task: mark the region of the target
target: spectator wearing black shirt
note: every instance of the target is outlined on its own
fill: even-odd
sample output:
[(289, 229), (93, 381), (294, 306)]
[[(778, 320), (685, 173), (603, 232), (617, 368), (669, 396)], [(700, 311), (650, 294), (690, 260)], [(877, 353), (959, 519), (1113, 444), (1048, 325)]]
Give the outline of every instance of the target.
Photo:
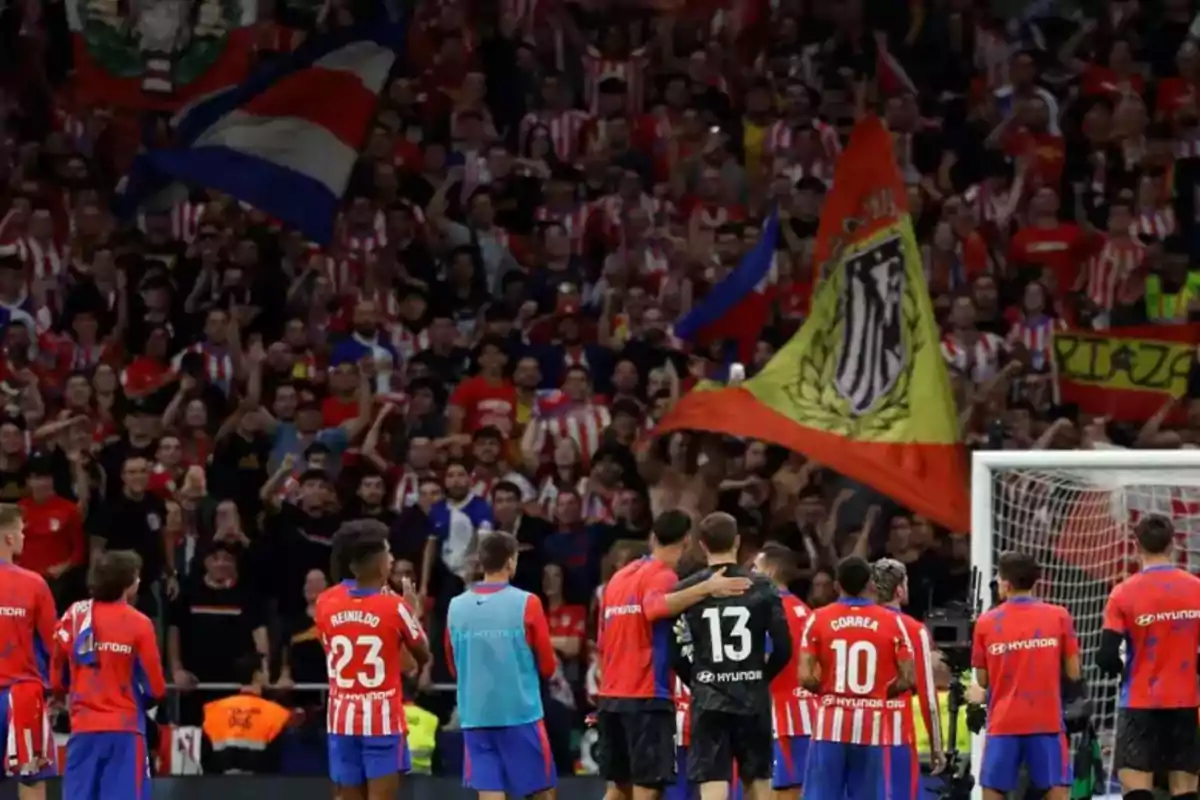
[(129, 405), (125, 419), (125, 432), (118, 440), (107, 445), (100, 452), (98, 461), (104, 472), (104, 497), (114, 499), (120, 496), (123, 490), (122, 471), (129, 459), (138, 458), (149, 461), (154, 458), (157, 447), (155, 431), (159, 416), (153, 413), (145, 402), (134, 402)]
[(23, 417), (9, 416), (0, 421), (0, 502), (15, 503), (26, 495), (27, 462), (26, 427)]
[(533, 593), (540, 592), (545, 559), (542, 549), (543, 542), (554, 530), (546, 520), (524, 514), (520, 488), (514, 482), (503, 480), (493, 486), (492, 503), (495, 526), (497, 530), (512, 534), (517, 539), (519, 556), (516, 571), (511, 582), (516, 587)]
[(286, 616), (299, 613), (305, 606), (302, 588), (309, 571), (316, 570), (329, 574), (333, 537), (339, 524), (339, 516), (331, 510), (332, 486), (326, 472), (309, 469), (300, 475), (297, 502), (282, 502), (277, 495), (265, 497), (267, 515), (264, 525), (265, 545), (274, 581), (273, 591), (281, 613)]
[[(234, 668), (239, 658), (256, 653), (260, 656), (265, 671), (268, 648), (267, 626), (260, 612), (261, 602), (254, 592), (240, 580), (238, 562), (242, 548), (226, 541), (213, 541), (205, 555), (203, 574), (186, 585), (169, 609), (168, 658), (174, 681), (184, 691), (195, 689), (198, 683), (229, 683), (241, 681)], [(201, 691), (184, 699), (181, 705), (181, 723), (196, 724), (204, 703), (233, 692), (216, 690), (211, 692)]]
[(165, 578), (165, 588), (168, 598), (174, 599), (180, 591), (175, 568), (175, 543), (169, 536), (166, 524), (166, 505), (162, 498), (147, 491), (149, 476), (149, 463), (145, 457), (135, 455), (127, 457), (120, 470), (117, 482), (121, 488), (118, 494), (103, 504), (87, 521), (92, 550), (134, 550), (142, 559), (141, 581), (137, 603), (138, 608), (153, 618), (160, 609), (152, 589), (158, 581)]
[[(280, 656), (280, 668), (277, 687), (284, 690), (291, 689), (297, 684), (324, 684), (327, 679), (327, 664), (321, 640), (314, 621), (316, 599), (330, 584), (325, 572), (315, 568), (306, 574), (303, 586), (304, 609), (283, 620), (283, 644)], [(322, 704), (320, 692), (299, 691), (292, 695), (292, 704), (301, 707), (318, 707)]]
[(256, 409), (239, 408), (223, 426), (218, 434), (208, 473), (210, 490), (214, 497), (234, 500), (243, 514), (243, 518), (253, 518), (261, 506), (260, 491), (269, 478), (268, 466), (272, 445), (271, 439), (265, 432), (265, 417)]

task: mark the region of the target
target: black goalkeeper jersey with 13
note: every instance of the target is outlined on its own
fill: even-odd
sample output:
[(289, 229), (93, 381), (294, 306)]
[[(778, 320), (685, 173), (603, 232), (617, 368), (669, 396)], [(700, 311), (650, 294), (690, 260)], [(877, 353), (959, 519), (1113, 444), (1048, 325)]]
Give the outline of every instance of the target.
[(711, 597), (693, 606), (675, 621), (673, 641), (676, 671), (692, 692), (692, 711), (720, 711), (738, 714), (771, 715), (770, 682), (788, 662), (792, 649), (789, 630), (778, 591), (770, 581), (735, 564), (704, 568), (676, 586), (676, 591), (706, 580), (717, 569), (724, 569), (726, 575), (752, 578), (752, 587), (740, 596), (723, 598)]

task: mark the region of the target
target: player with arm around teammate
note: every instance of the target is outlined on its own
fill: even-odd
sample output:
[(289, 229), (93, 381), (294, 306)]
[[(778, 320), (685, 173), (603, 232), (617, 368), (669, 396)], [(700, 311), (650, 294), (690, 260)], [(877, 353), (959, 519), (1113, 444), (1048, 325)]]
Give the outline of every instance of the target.
[(771, 696), (774, 748), (772, 784), (777, 800), (800, 800), (815, 709), (815, 697), (799, 685), (800, 644), (804, 626), (811, 611), (806, 604), (787, 589), (797, 573), (795, 552), (779, 543), (767, 543), (757, 556), (754, 563), (755, 570), (770, 579), (779, 592), (793, 647), (792, 658), (771, 684)]
[(790, 633), (778, 592), (766, 577), (752, 573), (737, 563), (740, 540), (736, 519), (719, 511), (701, 520), (697, 537), (708, 566), (681, 583), (676, 591), (700, 584), (719, 572), (732, 576), (754, 576), (747, 592), (733, 597), (709, 597), (687, 609), (682, 618), (691, 642), (690, 676), (684, 676), (691, 691), (691, 726), (687, 769), (689, 782), (699, 785), (701, 800), (728, 800), (735, 766), (751, 800), (766, 800), (770, 795), (772, 741), (770, 684), (791, 660), (792, 648)]
[(406, 600), (387, 588), (392, 564), (387, 527), (375, 520), (358, 520), (342, 524), (334, 538), (334, 562), (347, 566), (352, 577), (324, 591), (316, 600), (314, 618), (327, 658), (330, 685), (327, 720), (330, 777), (337, 788), (339, 800), (394, 800), (399, 790), (400, 776), (411, 768), (402, 690), (403, 653), (406, 648), (420, 669), (429, 659), (429, 644), (412, 610), (416, 598), (410, 584), (406, 584)]
[(1072, 780), (1069, 750), (1064, 724), (1064, 699), (1069, 701), (1084, 692), (1079, 657), (1079, 645), (1070, 615), (1065, 608), (1042, 601), (1031, 594), (1041, 572), (1036, 560), (1026, 553), (1004, 552), (998, 562), (998, 589), (1003, 602), (980, 617), (975, 626), (972, 659), (977, 684), (987, 691), (986, 743), (979, 781), (986, 799), (999, 800), (1017, 788), (1022, 765), (1027, 769), (1030, 788), (1044, 792), (1047, 800), (1067, 800)]
[(464, 785), (477, 791), (480, 800), (503, 800), (504, 796), (553, 800), (557, 777), (545, 726), (540, 682), (553, 676), (557, 663), (542, 602), (537, 596), (509, 585), (517, 568), (518, 542), (511, 534), (493, 531), (479, 538), (478, 557), (484, 578), (451, 601), (447, 618), (446, 642), (447, 660), (457, 680), (457, 702), (464, 742)]
[(872, 570), (863, 558), (849, 557), (838, 564), (836, 579), (840, 594), (838, 601), (812, 612), (806, 623), (801, 644), (800, 685), (819, 696), (804, 784), (804, 796), (815, 799), (880, 800), (889, 795), (888, 774), (892, 746), (902, 741), (903, 717), (910, 712), (908, 702), (901, 696), (915, 685), (911, 647), (905, 630), (894, 612), (870, 600)]
[(108, 551), (95, 558), (87, 579), (92, 599), (74, 603), (59, 622), (51, 664), (51, 684), (57, 696), (66, 695), (71, 728), (63, 780), (63, 796), (75, 800), (146, 800), (151, 796), (150, 771), (145, 728), (147, 710), (166, 695), (166, 684), (154, 626), (150, 619), (133, 607), (140, 584), (141, 558), (133, 551)]
[[(1114, 763), (1126, 800), (1152, 800), (1155, 773), (1166, 772), (1170, 797), (1191, 800), (1197, 797), (1197, 772), (1200, 768), (1200, 736), (1196, 725), (1200, 697), (1197, 687), (1197, 651), (1200, 646), (1200, 579), (1175, 566), (1173, 555), (1174, 529), (1170, 519), (1155, 515), (1140, 520), (1135, 530), (1142, 569), (1113, 588), (1105, 609), (1097, 666), (1107, 675), (1122, 675)], [(1120, 653), (1122, 642), (1126, 645), (1124, 665)]]
[(873, 563), (873, 581), (876, 602), (896, 612), (912, 646), (915, 684), (913, 691), (907, 694), (909, 709), (905, 715), (901, 742), (893, 745), (890, 764), (891, 786), (890, 800), (913, 800), (917, 797), (920, 774), (912, 702), (916, 698), (930, 742), (931, 774), (938, 775), (945, 767), (945, 758), (942, 748), (939, 704), (933, 669), (933, 650), (930, 634), (925, 625), (900, 610), (908, 601), (907, 574), (905, 565), (897, 560), (885, 558)]
[(5, 743), (0, 773), (18, 779), (18, 800), (44, 800), (45, 780), (55, 775), (53, 760), (54, 743), (50, 728), (45, 699), (45, 690), (49, 676), (49, 661), (56, 620), (54, 600), (45, 580), (38, 574), (14, 565), (15, 558), (22, 552), (24, 536), (20, 511), (16, 506), (5, 504), (0, 506), (0, 601), (0, 641), (9, 644), (0, 655), (0, 735)]
[(687, 545), (693, 521), (685, 511), (667, 511), (655, 519), (650, 540), (650, 555), (627, 564), (606, 583), (599, 608), (598, 654), (599, 687), (596, 726), (599, 736), (597, 752), (601, 775), (608, 783), (605, 800), (656, 800), (676, 777), (675, 719), (672, 691), (670, 639), (675, 618), (692, 606), (710, 596), (731, 596), (743, 593), (752, 585), (749, 578), (717, 573), (687, 588), (675, 590), (678, 579), (674, 569)]

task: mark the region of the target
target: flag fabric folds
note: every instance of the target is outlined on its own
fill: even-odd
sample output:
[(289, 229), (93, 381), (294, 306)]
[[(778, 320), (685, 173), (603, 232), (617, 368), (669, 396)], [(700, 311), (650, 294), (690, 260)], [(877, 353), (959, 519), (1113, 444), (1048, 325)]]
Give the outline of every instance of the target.
[[(1061, 402), (1077, 404), (1084, 413), (1108, 417), (1114, 421), (1143, 422), (1155, 414), (1170, 397), (1185, 395), (1197, 344), (1200, 340), (1200, 324), (1136, 326), (1099, 331), (1069, 331), (1056, 333), (1053, 342), (1054, 367)], [(1181, 407), (1171, 421), (1181, 420), (1185, 413)]]
[(895, 165), (891, 137), (879, 119), (871, 115), (858, 123), (836, 167), (833, 189), (825, 201), (814, 260), (826, 277), (813, 300), (812, 313), (798, 332), (759, 373), (739, 387), (693, 389), (664, 419), (656, 431), (699, 430), (770, 441), (802, 453), (834, 470), (875, 489), (934, 522), (962, 532), (970, 528), (965, 465), (947, 370), (939, 349), (939, 337), (906, 204), (905, 188)]
[(398, 24), (376, 23), (308, 41), (288, 57), (252, 75), (245, 83), (197, 101), (176, 118), (176, 145), (138, 155), (116, 209), (126, 217), (140, 208), (164, 207), (178, 202), (181, 186), (194, 185), (220, 190), (299, 230), (320, 244), (331, 240), (338, 206), (368, 132), (381, 93), (396, 59), (401, 38)]
[(258, 3), (254, 0), (200, 0), (196, 3), (168, 0), (153, 2), (119, 2), (115, 0), (66, 0), (65, 9), (73, 53), (72, 83), (75, 101), (87, 106), (111, 106), (139, 110), (172, 111), (195, 98), (244, 80), (250, 72), (255, 46)]
[(768, 314), (770, 301), (766, 291), (768, 278), (772, 269), (779, 232), (778, 212), (776, 208), (767, 218), (757, 243), (743, 258), (738, 267), (708, 293), (705, 299), (675, 324), (674, 333), (678, 338), (703, 344), (722, 339), (737, 341), (739, 359), (744, 362), (752, 361), (754, 348)]

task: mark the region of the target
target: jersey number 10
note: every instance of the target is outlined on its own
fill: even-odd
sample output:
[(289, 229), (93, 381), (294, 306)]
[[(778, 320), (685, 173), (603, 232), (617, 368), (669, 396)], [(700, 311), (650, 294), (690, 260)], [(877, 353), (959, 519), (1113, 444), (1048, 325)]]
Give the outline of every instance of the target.
[(843, 639), (833, 639), (830, 644), (836, 658), (834, 691), (837, 693), (868, 694), (874, 689), (877, 667), (877, 651), (872, 643), (865, 641), (850, 642)]
[[(381, 654), (383, 643), (381, 637), (368, 635), (360, 636), (353, 639), (343, 635), (336, 635), (329, 640), (329, 670), (337, 687), (345, 689), (357, 688), (374, 689), (382, 685), (386, 678), (385, 664)], [(348, 668), (356, 653), (361, 654), (362, 668), (353, 674), (347, 675)]]
[[(702, 618), (708, 623), (709, 635), (712, 646), (712, 663), (720, 663), (726, 660), (737, 662), (743, 661), (750, 654), (752, 646), (751, 632), (748, 627), (750, 612), (748, 608), (737, 606), (729, 606), (721, 608), (711, 607), (702, 611)], [(723, 618), (731, 619), (732, 625), (727, 637), (723, 631), (721, 622)]]

